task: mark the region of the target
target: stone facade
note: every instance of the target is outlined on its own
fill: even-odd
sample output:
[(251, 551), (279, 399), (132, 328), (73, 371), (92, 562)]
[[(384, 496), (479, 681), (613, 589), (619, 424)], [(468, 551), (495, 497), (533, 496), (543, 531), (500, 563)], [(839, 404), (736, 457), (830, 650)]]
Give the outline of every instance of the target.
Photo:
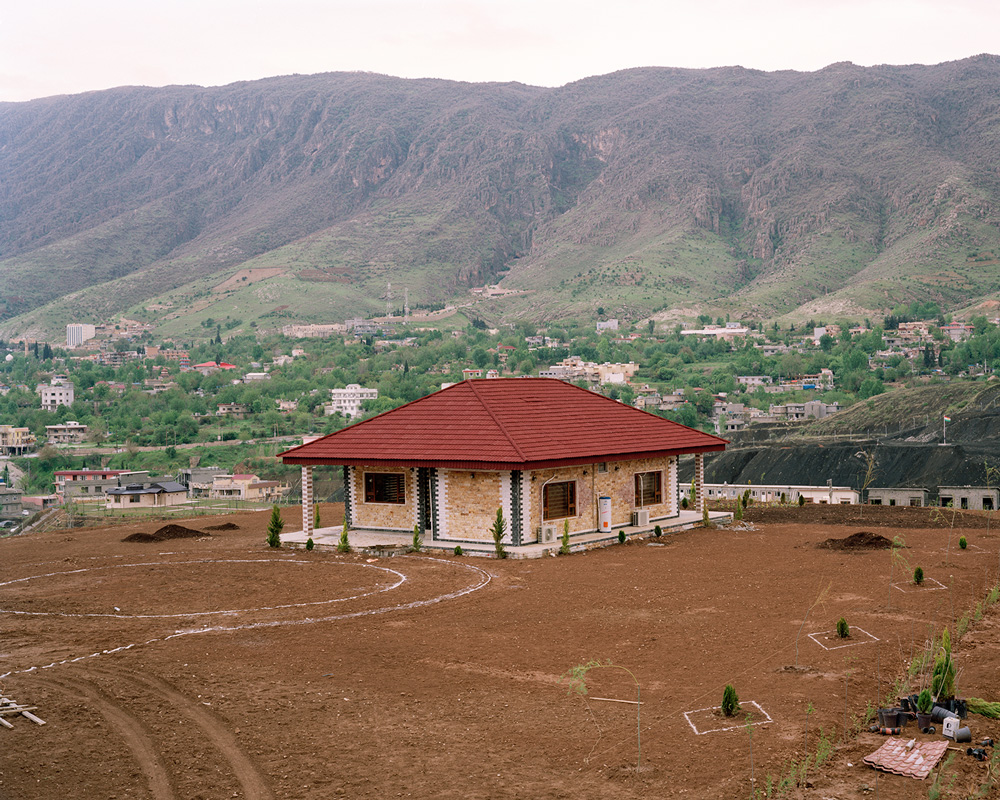
[[(643, 505), (652, 521), (678, 515), (677, 462), (675, 456), (521, 472), (443, 469), (431, 471), (426, 518), (436, 520), (435, 530), (425, 532), (436, 540), (465, 541), (490, 541), (497, 508), (501, 508), (508, 527), (504, 540), (508, 544), (537, 542), (543, 524), (557, 526), (561, 536), (563, 519), (543, 520), (543, 486), (551, 483), (575, 481), (575, 514), (568, 518), (570, 535), (593, 532), (599, 529), (598, 497), (611, 497), (612, 528), (629, 527), (635, 504), (635, 474), (650, 472), (661, 472), (661, 501)], [(351, 528), (410, 531), (420, 522), (418, 469), (372, 467), (349, 467), (348, 472), (348, 491)], [(406, 475), (405, 503), (365, 503), (364, 477), (367, 472)]]
[[(373, 467), (351, 467), (349, 471), (351, 506), (351, 527), (382, 530), (412, 531), (417, 521), (417, 499), (416, 470), (407, 468)], [(365, 473), (392, 474), (400, 474), (405, 476), (404, 503), (365, 503)]]
[[(492, 541), (491, 529), (495, 521), (497, 508), (502, 508), (509, 527), (504, 541), (511, 542), (510, 472), (469, 471), (465, 470), (443, 470), (438, 470), (438, 481), (448, 486), (443, 502), (439, 502), (439, 517), (441, 530), (436, 538), (443, 538), (467, 541)], [(500, 491), (503, 483), (507, 488), (506, 496)]]
[(542, 487), (547, 483), (576, 481), (576, 515), (569, 518), (569, 535), (599, 530), (598, 497), (610, 496), (612, 513), (611, 524), (613, 528), (631, 525), (631, 513), (635, 508), (635, 473), (661, 471), (661, 503), (642, 506), (649, 511), (650, 521), (677, 515), (677, 463), (674, 457), (653, 458), (525, 472), (524, 477), (524, 494), (528, 495), (528, 502), (522, 502), (523, 525), (522, 543), (536, 542), (542, 524), (555, 524), (561, 536), (563, 519), (543, 520)]

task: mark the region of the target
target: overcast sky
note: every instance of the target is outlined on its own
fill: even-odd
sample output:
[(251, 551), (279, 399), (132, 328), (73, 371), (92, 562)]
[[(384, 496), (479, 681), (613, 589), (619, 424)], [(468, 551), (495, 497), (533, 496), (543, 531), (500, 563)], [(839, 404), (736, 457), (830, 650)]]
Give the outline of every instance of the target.
[(127, 85), (197, 84), (209, 86), (286, 74), (360, 70), (406, 77), (434, 77), (470, 81), (513, 81), (553, 87), (581, 78), (636, 66), (708, 67), (735, 64), (768, 71), (786, 69), (813, 71), (840, 60), (863, 64), (932, 64), (1000, 50), (1000, 4), (994, 0), (739, 0), (573, 0), (185, 0), (9, 0), (0, 6), (0, 100), (13, 101)]

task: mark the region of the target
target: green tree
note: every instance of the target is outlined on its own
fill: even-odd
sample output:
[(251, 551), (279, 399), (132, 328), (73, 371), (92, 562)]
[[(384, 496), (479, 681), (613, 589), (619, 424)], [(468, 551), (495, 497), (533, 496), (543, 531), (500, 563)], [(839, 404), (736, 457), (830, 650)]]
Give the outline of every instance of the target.
[(280, 533), (284, 526), (284, 523), (281, 517), (279, 508), (276, 504), (272, 506), (272, 510), (267, 529), (267, 544), (274, 549), (280, 546)]
[(498, 508), (494, 522), (491, 528), (491, 533), (495, 547), (495, 554), (497, 558), (506, 558), (506, 553), (503, 542), (503, 539), (507, 529), (507, 523), (504, 518), (502, 508)]

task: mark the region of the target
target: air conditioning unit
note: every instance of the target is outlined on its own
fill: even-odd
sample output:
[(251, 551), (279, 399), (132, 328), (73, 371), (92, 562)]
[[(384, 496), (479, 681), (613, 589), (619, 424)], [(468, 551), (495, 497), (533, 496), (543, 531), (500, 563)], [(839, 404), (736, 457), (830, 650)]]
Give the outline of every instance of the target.
[(556, 526), (550, 525), (545, 525), (541, 527), (540, 541), (543, 543), (550, 543), (554, 542), (557, 536), (556, 531)]
[(649, 526), (649, 509), (638, 509), (632, 511), (631, 520), (632, 526)]

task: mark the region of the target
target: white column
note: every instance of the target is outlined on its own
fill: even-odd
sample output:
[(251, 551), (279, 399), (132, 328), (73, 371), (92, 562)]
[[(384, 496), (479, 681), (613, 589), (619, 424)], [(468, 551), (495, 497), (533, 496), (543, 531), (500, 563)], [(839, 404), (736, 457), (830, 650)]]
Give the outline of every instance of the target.
[(698, 452), (695, 456), (695, 510), (700, 513), (703, 513), (705, 507), (704, 486), (704, 455)]
[(311, 538), (313, 532), (314, 520), (313, 495), (312, 474), (312, 466), (304, 466), (302, 468), (301, 490), (302, 502), (302, 532), (307, 538)]

